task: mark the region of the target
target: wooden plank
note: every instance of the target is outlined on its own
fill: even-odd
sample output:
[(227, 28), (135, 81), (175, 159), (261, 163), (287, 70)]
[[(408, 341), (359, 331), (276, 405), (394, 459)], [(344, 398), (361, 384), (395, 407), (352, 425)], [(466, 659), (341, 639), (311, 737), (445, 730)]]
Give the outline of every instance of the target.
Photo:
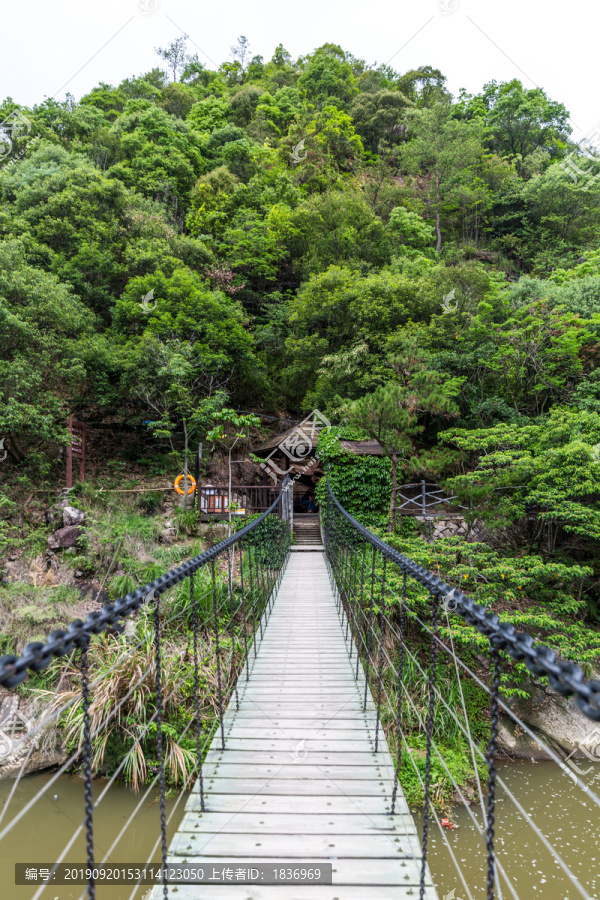
[[(273, 696), (255, 697), (249, 695), (243, 697), (245, 705), (260, 708), (260, 705), (286, 707), (287, 702), (294, 703), (297, 709), (302, 707), (315, 710), (330, 710), (332, 715), (337, 711), (352, 710), (362, 713), (363, 707), (362, 699), (358, 696), (354, 696), (348, 699), (331, 697), (331, 702), (327, 702), (321, 697), (312, 698), (308, 695), (299, 694), (295, 699), (287, 698), (287, 701), (280, 697)], [(367, 709), (376, 712), (374, 705), (367, 703)]]
[(172, 855), (184, 856), (188, 853), (234, 858), (241, 855), (252, 856), (258, 860), (266, 856), (277, 856), (301, 859), (311, 856), (316, 856), (328, 859), (333, 856), (347, 858), (397, 859), (414, 857), (417, 844), (412, 835), (364, 834), (357, 835), (297, 834), (245, 834), (237, 832), (222, 831), (191, 834), (177, 832), (169, 850)]
[[(179, 885), (177, 897), (181, 900), (196, 900), (200, 897), (210, 900), (214, 898), (221, 900), (305, 900), (309, 897), (313, 900), (416, 900), (419, 892), (416, 882), (409, 882), (400, 885), (382, 886), (343, 885), (341, 889), (336, 885), (327, 886), (323, 885), (222, 885)], [(161, 888), (154, 887), (149, 900), (162, 900)], [(432, 888), (426, 888), (425, 900), (437, 900), (437, 895)]]
[[(282, 686), (304, 686), (308, 678), (312, 684), (339, 685), (350, 687), (356, 686), (356, 680), (350, 672), (332, 672), (319, 669), (304, 672), (294, 668), (287, 671), (279, 671), (278, 676), (278, 683)], [(259, 673), (253, 672), (250, 680), (247, 682), (248, 686), (260, 686), (272, 684), (275, 673)]]
[[(391, 780), (374, 781), (347, 777), (333, 780), (326, 777), (312, 778), (302, 778), (302, 783), (298, 784), (298, 779), (286, 778), (279, 775), (275, 778), (264, 773), (250, 776), (239, 772), (239, 777), (233, 778), (216, 774), (205, 774), (205, 784), (207, 791), (207, 802), (210, 807), (212, 797), (221, 794), (261, 794), (266, 797), (299, 794), (303, 797), (319, 797), (326, 804), (332, 798), (342, 796), (377, 796), (386, 803), (391, 800), (393, 785)], [(401, 792), (398, 796), (403, 800)]]
[(233, 726), (227, 745), (228, 750), (243, 749), (259, 749), (263, 746), (271, 746), (273, 741), (278, 749), (284, 749), (295, 746), (295, 741), (306, 740), (308, 749), (335, 749), (366, 751), (374, 744), (374, 734), (369, 738), (363, 729), (327, 731), (323, 729), (316, 729), (312, 730), (300, 728), (294, 730), (286, 729), (265, 729), (260, 738), (255, 737), (257, 731), (254, 727), (246, 729), (239, 726)]
[[(294, 748), (298, 745), (291, 741), (285, 750), (273, 748), (240, 750), (229, 748), (226, 743), (226, 750), (210, 750), (206, 758), (206, 764), (215, 763), (221, 760), (228, 764), (288, 764)], [(320, 766), (330, 765), (339, 767), (358, 766), (368, 766), (375, 763), (384, 764), (389, 762), (389, 756), (381, 749), (377, 754), (373, 751), (313, 750), (308, 740), (302, 749), (308, 755), (304, 758), (313, 765)]]
[(251, 727), (256, 734), (257, 728), (264, 727), (280, 730), (284, 729), (287, 734), (290, 729), (316, 730), (329, 729), (357, 730), (364, 734), (365, 725), (375, 727), (375, 717), (368, 718), (363, 715), (352, 717), (339, 715), (331, 717), (326, 715), (320, 718), (309, 715), (305, 717), (285, 717), (280, 715), (267, 719), (254, 710), (246, 711), (240, 709), (236, 717), (226, 718), (225, 725), (230, 724), (234, 727), (243, 730)]
[(205, 766), (205, 775), (209, 778), (217, 775), (222, 778), (243, 778), (264, 777), (270, 775), (285, 779), (339, 779), (340, 781), (349, 779), (378, 781), (382, 783), (386, 780), (390, 786), (394, 775), (392, 766), (388, 770), (384, 767), (377, 768), (373, 765), (359, 766), (308, 765), (301, 762), (285, 764), (258, 764), (240, 763), (228, 764), (226, 761)]
[[(337, 859), (327, 860), (332, 866), (332, 879), (335, 885), (365, 885), (370, 886), (407, 884), (412, 885), (418, 884), (420, 877), (420, 865), (415, 861), (411, 860), (363, 859)], [(222, 870), (223, 860), (217, 857), (200, 857), (188, 856), (189, 861), (211, 869), (215, 866)], [(290, 863), (294, 868), (298, 865), (297, 860), (284, 860), (277, 858), (261, 859), (263, 864), (272, 863), (285, 867)], [(250, 866), (256, 863), (256, 859), (240, 857), (236, 861), (241, 866)], [(305, 860), (306, 867), (323, 865), (324, 859), (313, 858)], [(181, 864), (181, 857), (169, 857), (169, 862)], [(426, 884), (431, 884), (431, 880), (427, 877)], [(252, 890), (255, 886), (247, 886)], [(220, 890), (225, 886), (219, 886)]]
[(332, 812), (320, 814), (257, 812), (211, 812), (187, 811), (184, 816), (178, 829), (179, 834), (213, 833), (217, 830), (241, 834), (260, 835), (264, 834), (289, 835), (315, 834), (323, 836), (340, 835), (361, 835), (382, 834), (396, 836), (414, 833), (414, 822), (410, 814), (392, 816), (379, 813), (364, 814), (356, 811), (352, 813), (336, 814)]
[[(210, 812), (256, 812), (279, 813), (283, 812), (308, 813), (318, 816), (327, 816), (331, 813), (352, 815), (359, 813), (374, 815), (389, 812), (386, 804), (382, 804), (381, 797), (355, 795), (347, 790), (342, 794), (334, 795), (324, 799), (320, 788), (316, 786), (314, 795), (298, 794), (289, 793), (265, 796), (258, 788), (248, 793), (230, 794), (219, 794), (213, 785), (208, 802)], [(186, 802), (186, 811), (199, 812), (201, 808), (199, 793), (192, 793)], [(398, 814), (408, 814), (408, 806), (402, 796), (396, 806)]]
[(300, 739), (312, 735), (316, 737), (335, 737), (335, 732), (340, 733), (336, 736), (341, 739), (351, 736), (355, 738), (367, 736), (373, 738), (375, 733), (375, 717), (370, 721), (359, 719), (340, 718), (319, 720), (309, 716), (293, 718), (273, 717), (267, 718), (263, 716), (258, 718), (256, 712), (251, 716), (247, 716), (225, 722), (225, 730), (230, 732), (232, 736), (246, 737), (253, 737), (264, 732), (267, 736), (292, 738), (296, 737)]

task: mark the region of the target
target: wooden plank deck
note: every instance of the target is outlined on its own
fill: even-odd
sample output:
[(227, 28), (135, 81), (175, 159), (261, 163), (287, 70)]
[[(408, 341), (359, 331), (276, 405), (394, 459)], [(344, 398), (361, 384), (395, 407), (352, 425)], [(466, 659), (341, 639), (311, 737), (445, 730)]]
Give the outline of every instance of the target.
[[(334, 602), (323, 553), (292, 554), (248, 682), (243, 673), (239, 681), (240, 709), (231, 701), (225, 715), (226, 750), (222, 750), (219, 731), (214, 738), (204, 766), (207, 811), (201, 814), (199, 794), (195, 788), (187, 802), (183, 819), (169, 849), (169, 862), (203, 863), (204, 868), (273, 862), (282, 867), (329, 863), (333, 864), (333, 885), (177, 885), (177, 900), (388, 900), (406, 900), (419, 897), (420, 839), (400, 789), (394, 817), (389, 814), (394, 768), (387, 744), (380, 730), (378, 753), (374, 752), (376, 711), (370, 692), (363, 712), (364, 676), (361, 669), (358, 685)], [(426, 900), (438, 900), (427, 872)], [(162, 888), (154, 887), (151, 900), (163, 900)]]

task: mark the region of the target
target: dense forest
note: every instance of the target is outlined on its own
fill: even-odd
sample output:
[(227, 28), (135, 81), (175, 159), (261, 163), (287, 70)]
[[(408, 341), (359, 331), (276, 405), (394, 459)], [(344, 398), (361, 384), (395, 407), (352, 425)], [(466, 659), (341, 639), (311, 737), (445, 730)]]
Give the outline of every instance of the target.
[[(298, 418), (315, 407), (349, 434), (376, 436), (388, 452), (385, 460), (351, 460), (337, 481), (350, 509), (371, 515), (378, 490), (382, 515), (371, 524), (387, 529), (390, 485), (424, 478), (449, 486), (501, 538), (497, 546), (445, 543), (439, 550), (465, 588), (538, 632), (555, 632), (549, 641), (583, 663), (598, 656), (600, 512), (598, 506), (600, 468), (600, 158), (571, 141), (568, 110), (541, 89), (491, 81), (477, 94), (450, 95), (443, 73), (429, 65), (405, 73), (370, 65), (331, 43), (295, 60), (280, 44), (269, 61), (253, 55), (245, 36), (232, 49), (231, 59), (212, 71), (190, 54), (184, 37), (157, 51), (159, 66), (117, 86), (101, 83), (81, 99), (47, 100), (29, 110), (11, 97), (1, 103), (1, 120), (18, 109), (26, 120), (0, 165), (0, 431), (8, 457), (3, 469), (51, 482), (65, 438), (65, 417), (117, 413), (142, 434), (170, 442), (182, 459), (184, 446), (207, 437), (223, 407)], [(427, 564), (432, 551), (403, 524), (392, 537)], [(330, 442), (320, 450), (334, 474), (341, 455)]]

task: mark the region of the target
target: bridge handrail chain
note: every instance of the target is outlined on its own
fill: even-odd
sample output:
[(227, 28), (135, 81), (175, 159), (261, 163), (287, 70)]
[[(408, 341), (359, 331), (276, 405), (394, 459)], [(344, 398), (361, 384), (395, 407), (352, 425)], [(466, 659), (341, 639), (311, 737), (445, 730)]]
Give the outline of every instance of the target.
[(511, 623), (501, 622), (497, 614), (478, 603), (458, 589), (453, 587), (373, 534), (342, 507), (332, 491), (328, 480), (328, 488), (333, 504), (346, 520), (377, 550), (432, 593), (441, 599), (450, 596), (453, 604), (453, 611), (490, 640), (494, 647), (504, 651), (516, 661), (524, 661), (530, 672), (538, 677), (546, 677), (551, 687), (563, 696), (575, 695), (578, 706), (584, 715), (594, 721), (600, 721), (600, 681), (586, 681), (582, 669), (574, 663), (557, 659), (556, 653), (549, 647), (536, 643), (531, 635), (517, 631)]
[(283, 487), (269, 508), (260, 517), (206, 551), (168, 572), (164, 575), (109, 604), (105, 604), (101, 610), (89, 613), (85, 620), (74, 620), (66, 628), (53, 631), (45, 643), (33, 642), (27, 645), (20, 656), (6, 655), (0, 657), (0, 686), (11, 688), (17, 686), (26, 678), (28, 669), (39, 672), (46, 668), (54, 657), (66, 656), (74, 647), (83, 648), (87, 643), (91, 635), (99, 633), (136, 611), (152, 597), (159, 596), (197, 571), (252, 533), (279, 506), (283, 493)]

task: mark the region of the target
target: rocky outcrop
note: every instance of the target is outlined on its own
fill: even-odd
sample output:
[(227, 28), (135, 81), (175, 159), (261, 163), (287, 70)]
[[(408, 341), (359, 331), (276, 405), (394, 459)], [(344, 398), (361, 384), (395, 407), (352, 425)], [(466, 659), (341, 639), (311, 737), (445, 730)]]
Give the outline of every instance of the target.
[(84, 523), (86, 517), (85, 512), (71, 505), (68, 500), (62, 499), (46, 509), (45, 514), (46, 522), (59, 528), (74, 525), (80, 525)]
[(81, 525), (85, 523), (86, 516), (83, 511), (71, 506), (66, 506), (63, 510), (63, 526)]
[(40, 702), (22, 698), (12, 692), (0, 689), (0, 780), (15, 777), (20, 773), (27, 774), (62, 765), (68, 757), (62, 746), (61, 737), (54, 721), (50, 721), (44, 726), (44, 716), (48, 717), (47, 711)]
[[(574, 698), (565, 698), (551, 691), (545, 692), (534, 686), (528, 684), (525, 688), (531, 692), (531, 697), (527, 700), (520, 699), (507, 704), (536, 737), (561, 757), (570, 754), (575, 758), (588, 758), (592, 751), (600, 761), (600, 724), (595, 724), (580, 711)], [(548, 755), (531, 736), (506, 714), (501, 717), (499, 736), (499, 746), (507, 755), (517, 758), (547, 759)]]
[(74, 547), (79, 537), (83, 532), (79, 526), (75, 525), (71, 525), (59, 529), (50, 536), (47, 541), (47, 546), (49, 550), (58, 550), (58, 549)]
[(82, 532), (81, 527), (85, 522), (86, 516), (84, 511), (70, 505), (68, 500), (62, 499), (46, 510), (45, 518), (47, 523), (58, 528), (48, 539), (47, 546), (49, 551), (75, 547), (78, 538)]

